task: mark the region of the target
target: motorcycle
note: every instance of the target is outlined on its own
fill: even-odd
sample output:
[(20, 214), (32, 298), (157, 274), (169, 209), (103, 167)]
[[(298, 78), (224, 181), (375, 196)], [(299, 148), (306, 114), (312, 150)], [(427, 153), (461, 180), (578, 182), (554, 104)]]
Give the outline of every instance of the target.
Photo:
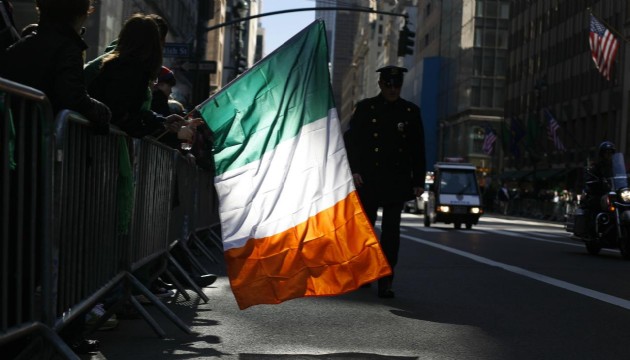
[(599, 209), (588, 209), (577, 206), (572, 214), (568, 214), (565, 226), (566, 231), (573, 233), (572, 239), (584, 242), (588, 253), (592, 255), (598, 255), (602, 248), (608, 248), (619, 249), (622, 256), (625, 260), (630, 260), (630, 189), (628, 185), (628, 177), (626, 172), (624, 158), (622, 153), (615, 153), (612, 158), (612, 177), (601, 179), (609, 191), (601, 197), (599, 203)]

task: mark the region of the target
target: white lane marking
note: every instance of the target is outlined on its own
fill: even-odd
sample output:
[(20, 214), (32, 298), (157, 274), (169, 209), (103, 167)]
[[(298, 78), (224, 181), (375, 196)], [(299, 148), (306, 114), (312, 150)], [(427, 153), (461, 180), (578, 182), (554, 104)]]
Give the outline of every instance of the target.
[(406, 235), (401, 235), (401, 237), (429, 246), (461, 256), (486, 265), (497, 267), (516, 274), (573, 292), (604, 302), (621, 307), (630, 311), (630, 301), (614, 296), (586, 288), (557, 279), (553, 278), (518, 267), (499, 262), (470, 253), (449, 247), (426, 240)]
[[(558, 237), (571, 241), (575, 241), (575, 243), (565, 241), (553, 240), (536, 237), (528, 236), (530, 234), (524, 234), (525, 231), (516, 231), (502, 230), (483, 228), (477, 228), (479, 229), (467, 230), (457, 230), (460, 232), (470, 234), (491, 233), (524, 239), (553, 244), (583, 248), (585, 245), (569, 238), (568, 233), (555, 235), (551, 234), (547, 235), (542, 235), (534, 232), (537, 236)], [(445, 232), (451, 229), (439, 228), (431, 228), (405, 225), (426, 232)], [(618, 250), (614, 249), (603, 248), (602, 251), (613, 253), (618, 253)], [(405, 227), (401, 227), (401, 231), (408, 232), (408, 231)]]

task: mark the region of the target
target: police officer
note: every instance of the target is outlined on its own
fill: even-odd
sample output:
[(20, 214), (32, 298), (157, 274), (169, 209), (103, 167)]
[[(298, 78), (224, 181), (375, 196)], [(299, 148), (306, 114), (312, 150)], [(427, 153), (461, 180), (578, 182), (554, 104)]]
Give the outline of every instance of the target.
[[(366, 214), (374, 227), (377, 216), (377, 210), (381, 207), (383, 212), (380, 241), (384, 253), (393, 271), (397, 262), (400, 239), (400, 229), (401, 213), (405, 202), (423, 193), (425, 179), (424, 132), (419, 107), (400, 97), (403, 75), (408, 69), (395, 66), (387, 66), (376, 70), (380, 73), (378, 84), (381, 91), (376, 97), (364, 99), (357, 104), (350, 121), (350, 126), (344, 137), (354, 182)], [(378, 280), (378, 296), (384, 298), (394, 298), (392, 287), (393, 275)]]
[(594, 165), (585, 170), (585, 189), (584, 187), (585, 198), (582, 203), (582, 207), (587, 210), (590, 216), (588, 231), (591, 236), (595, 236), (595, 217), (600, 207), (600, 198), (610, 190), (608, 185), (605, 180), (613, 176), (612, 161), (612, 156), (616, 151), (615, 144), (609, 141), (604, 141), (599, 146), (598, 158)]

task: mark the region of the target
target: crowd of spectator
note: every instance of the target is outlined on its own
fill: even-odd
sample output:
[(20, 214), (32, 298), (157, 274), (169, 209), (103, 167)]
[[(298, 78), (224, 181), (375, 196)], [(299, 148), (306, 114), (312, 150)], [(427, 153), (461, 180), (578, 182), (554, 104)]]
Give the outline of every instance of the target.
[[(171, 97), (172, 89), (177, 83), (175, 74), (162, 64), (163, 49), (169, 26), (160, 16), (153, 14), (134, 14), (125, 21), (117, 39), (110, 44), (101, 56), (86, 62), (84, 56), (87, 45), (83, 39), (86, 21), (93, 11), (92, 0), (35, 0), (39, 18), (37, 24), (30, 24), (18, 33), (11, 16), (11, 1), (0, 1), (3, 21), (0, 25), (0, 77), (40, 90), (46, 94), (55, 113), (67, 109), (80, 113), (90, 122), (94, 136), (108, 135), (111, 124), (115, 125), (132, 137), (140, 138), (150, 136), (179, 151), (190, 161), (207, 171), (213, 171), (212, 148), (212, 133), (204, 121), (193, 112), (188, 112), (185, 106)], [(67, 331), (63, 337), (76, 353), (92, 352), (98, 348), (98, 342), (83, 338), (81, 328), (85, 322), (93, 323), (105, 313), (106, 304), (97, 304), (80, 322), (78, 330)], [(160, 278), (146, 285), (159, 297), (173, 296), (173, 292), (167, 289), (172, 285)], [(210, 285), (217, 277), (211, 274), (191, 274), (201, 286)], [(116, 326), (118, 320), (112, 316), (102, 328), (109, 329)]]
[(574, 192), (567, 189), (554, 187), (545, 188), (535, 191), (529, 186), (509, 184), (503, 181), (499, 187), (489, 187), (483, 190), (483, 199), (485, 211), (507, 215), (561, 222), (566, 221), (566, 215), (572, 211), (579, 201), (579, 195)]

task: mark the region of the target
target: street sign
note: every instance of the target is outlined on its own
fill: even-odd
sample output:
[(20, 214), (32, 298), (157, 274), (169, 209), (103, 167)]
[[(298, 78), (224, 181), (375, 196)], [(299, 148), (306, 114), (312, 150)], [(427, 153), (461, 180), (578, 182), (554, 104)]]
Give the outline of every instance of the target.
[(168, 58), (190, 58), (190, 45), (183, 43), (165, 43), (163, 51), (163, 57)]
[(215, 61), (200, 61), (196, 62), (185, 62), (185, 63), (181, 65), (181, 68), (187, 71), (195, 71), (195, 70), (216, 74), (217, 70), (217, 62)]

